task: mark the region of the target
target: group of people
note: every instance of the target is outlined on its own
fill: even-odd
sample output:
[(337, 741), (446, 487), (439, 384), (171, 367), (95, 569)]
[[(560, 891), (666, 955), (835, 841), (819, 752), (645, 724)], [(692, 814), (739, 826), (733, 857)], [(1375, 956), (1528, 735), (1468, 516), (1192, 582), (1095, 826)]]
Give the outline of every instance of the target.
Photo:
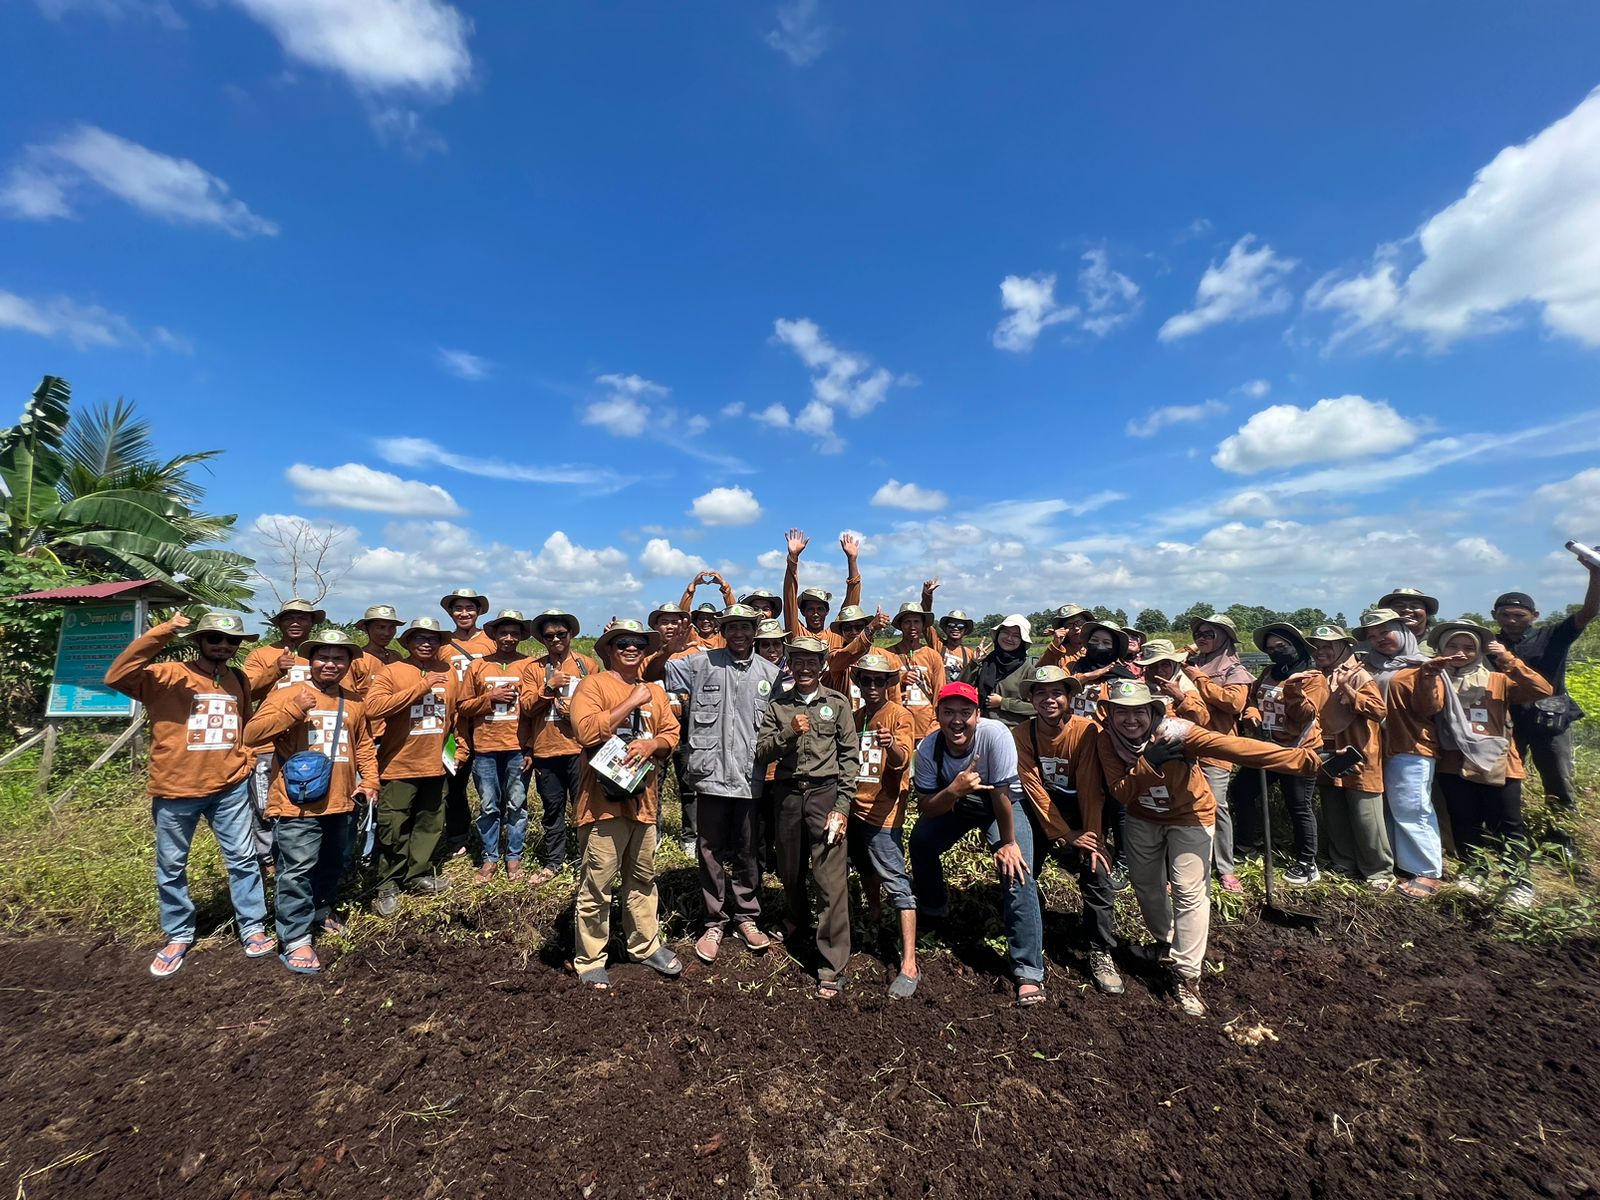
[[(1266, 625), (1251, 636), (1268, 663), (1254, 676), (1242, 661), (1236, 626), (1221, 613), (1193, 621), (1188, 645), (1150, 639), (1070, 603), (1056, 609), (1048, 642), (1035, 654), (1029, 620), (1010, 615), (978, 646), (967, 613), (933, 614), (937, 578), (892, 614), (861, 608), (856, 542), (841, 537), (848, 568), (842, 606), (826, 590), (797, 586), (807, 536), (791, 529), (782, 592), (736, 592), (711, 571), (641, 621), (612, 619), (586, 656), (572, 649), (581, 624), (570, 612), (498, 610), (471, 587), (441, 597), (442, 620), (373, 605), (357, 623), (365, 642), (331, 626), (315, 605), (292, 599), (270, 618), (277, 635), (232, 664), (249, 635), (237, 614), (176, 615), (133, 641), (105, 679), (146, 706), (152, 727), (149, 776), (164, 945), (149, 968), (159, 978), (179, 971), (196, 935), (186, 877), (189, 843), (204, 816), (223, 851), (243, 949), (309, 975), (321, 970), (315, 935), (341, 930), (337, 891), (364, 835), (375, 843), (375, 913), (392, 916), (403, 892), (443, 892), (440, 861), (467, 851), (474, 823), (466, 781), (476, 782), (477, 881), (548, 885), (569, 862), (568, 832), (576, 832), (575, 972), (585, 986), (605, 990), (613, 901), (621, 900), (627, 958), (674, 978), (685, 965), (663, 936), (655, 878), (665, 777), (675, 775), (684, 850), (697, 860), (702, 909), (692, 953), (713, 964), (730, 936), (755, 954), (778, 942), (814, 968), (819, 999), (840, 994), (851, 951), (848, 875), (854, 865), (870, 913), (894, 909), (901, 954), (889, 994), (907, 998), (918, 986), (917, 936), (950, 914), (942, 857), (970, 831), (981, 830), (993, 860), (1017, 1005), (1046, 999), (1039, 875), (1052, 860), (1078, 883), (1090, 977), (1101, 993), (1123, 992), (1117, 951), (1165, 970), (1184, 1012), (1205, 1015), (1198, 985), (1208, 937), (1212, 885), (1241, 892), (1235, 858), (1256, 848), (1262, 787), (1280, 792), (1294, 826), (1289, 885), (1315, 883), (1322, 869), (1423, 899), (1445, 880), (1441, 810), (1465, 868), (1461, 886), (1487, 888), (1499, 870), (1508, 903), (1531, 904), (1521, 799), (1524, 754), (1540, 769), (1551, 806), (1574, 804), (1570, 726), (1582, 713), (1564, 691), (1566, 653), (1600, 607), (1600, 569), (1592, 567), (1582, 608), (1543, 628), (1530, 596), (1509, 591), (1494, 603), (1498, 632), (1465, 620), (1438, 622), (1438, 603), (1417, 589), (1397, 588), (1364, 613), (1357, 627)], [(1113, 897), (1131, 887), (1153, 944), (1119, 947)], [(530, 780), (543, 825), (538, 861), (527, 865)], [(762, 912), (763, 870), (782, 880), (784, 912)], [(276, 938), (266, 931), (265, 874), (274, 883)], [(719, 587), (721, 604), (695, 602), (704, 585)], [(162, 655), (181, 636), (193, 655)]]

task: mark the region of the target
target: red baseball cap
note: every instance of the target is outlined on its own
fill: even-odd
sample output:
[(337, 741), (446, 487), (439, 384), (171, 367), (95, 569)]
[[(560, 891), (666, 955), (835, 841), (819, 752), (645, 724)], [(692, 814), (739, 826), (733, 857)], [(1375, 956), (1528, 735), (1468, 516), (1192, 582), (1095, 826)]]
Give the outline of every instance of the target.
[(948, 698), (958, 698), (966, 700), (976, 706), (980, 703), (977, 690), (972, 684), (960, 682), (948, 683), (942, 687), (937, 696), (936, 705)]

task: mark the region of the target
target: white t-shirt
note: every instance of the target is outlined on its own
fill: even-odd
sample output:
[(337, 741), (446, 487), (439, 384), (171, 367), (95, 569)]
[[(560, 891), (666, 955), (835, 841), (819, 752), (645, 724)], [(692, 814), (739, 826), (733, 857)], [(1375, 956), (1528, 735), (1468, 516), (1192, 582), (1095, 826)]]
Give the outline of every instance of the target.
[(944, 735), (937, 728), (918, 743), (915, 761), (915, 784), (920, 795), (932, 796), (967, 768), (975, 753), (980, 756), (979, 775), (984, 787), (1006, 789), (1015, 804), (1023, 801), (1015, 743), (1010, 730), (1001, 721), (979, 717), (969, 751), (959, 758), (946, 749), (941, 770), (936, 761), (936, 745)]

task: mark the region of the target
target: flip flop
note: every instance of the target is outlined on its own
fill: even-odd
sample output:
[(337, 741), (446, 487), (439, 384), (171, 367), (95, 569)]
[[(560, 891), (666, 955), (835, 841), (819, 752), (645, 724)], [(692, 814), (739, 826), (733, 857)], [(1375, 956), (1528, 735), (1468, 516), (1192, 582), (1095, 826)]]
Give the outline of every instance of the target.
[(580, 982), (590, 989), (598, 991), (607, 991), (610, 987), (609, 976), (604, 968), (595, 968), (588, 971), (579, 973), (578, 978)]
[[(278, 954), (279, 959), (288, 970), (294, 973), (305, 975), (315, 975), (321, 973), (322, 967), (313, 949), (309, 947), (297, 947), (295, 950)], [(312, 958), (310, 963), (292, 961), (291, 956), (303, 949), (311, 949)]]
[(1024, 994), (1020, 991), (1020, 987), (1025, 985), (1019, 985), (1018, 993), (1014, 1005), (1019, 1008), (1035, 1006), (1044, 1002), (1046, 998), (1046, 992), (1042, 983), (1035, 983), (1031, 980), (1026, 983), (1032, 983), (1036, 990), (1030, 993)]
[(920, 976), (909, 976), (901, 972), (891, 984), (888, 993), (891, 998), (898, 999), (908, 999), (916, 992)]
[(243, 939), (244, 954), (250, 958), (263, 958), (275, 952), (276, 946), (274, 939), (263, 931), (257, 930)]
[(680, 958), (667, 947), (663, 946), (651, 955), (638, 961), (668, 978), (676, 978), (682, 974), (684, 967)]
[(180, 970), (191, 947), (189, 943), (178, 943), (179, 948), (174, 954), (164, 950), (156, 955), (149, 967), (150, 974), (157, 978), (167, 978), (175, 974)]
[(831, 1001), (837, 998), (842, 992), (842, 983), (837, 979), (819, 980), (815, 993), (815, 998), (825, 1001)]
[(1425, 876), (1418, 876), (1402, 881), (1396, 885), (1395, 890), (1401, 895), (1413, 900), (1426, 900), (1436, 895), (1442, 886), (1439, 880)]

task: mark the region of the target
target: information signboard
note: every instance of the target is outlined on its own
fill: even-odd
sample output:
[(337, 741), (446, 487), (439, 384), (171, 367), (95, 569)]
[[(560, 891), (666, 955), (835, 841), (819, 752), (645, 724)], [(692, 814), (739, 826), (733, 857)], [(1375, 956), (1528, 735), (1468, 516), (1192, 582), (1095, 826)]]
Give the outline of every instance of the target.
[(103, 679), (110, 664), (144, 628), (145, 603), (139, 600), (70, 604), (63, 609), (59, 642), (46, 713), (46, 717), (98, 717), (133, 716), (137, 712), (134, 700), (106, 686)]

